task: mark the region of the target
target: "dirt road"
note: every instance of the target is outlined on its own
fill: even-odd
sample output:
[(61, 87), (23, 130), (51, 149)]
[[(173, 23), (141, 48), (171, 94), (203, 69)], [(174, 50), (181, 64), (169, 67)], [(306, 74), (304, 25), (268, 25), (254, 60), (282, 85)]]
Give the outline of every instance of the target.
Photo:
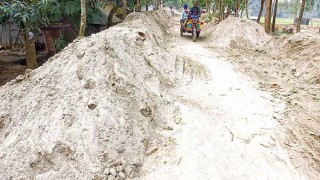
[[(190, 65), (192, 70), (185, 74), (188, 80), (184, 80), (181, 86), (167, 93), (174, 98), (176, 102), (177, 115), (173, 117), (172, 130), (163, 132), (166, 141), (158, 145), (155, 152), (146, 159), (142, 171), (143, 179), (270, 179), (306, 179), (310, 178), (302, 174), (292, 165), (288, 153), (278, 144), (277, 135), (284, 133), (275, 118), (281, 116), (285, 106), (279, 100), (275, 99), (267, 92), (258, 90), (258, 84), (248, 77), (236, 71), (233, 65), (225, 61), (214, 53), (205, 48), (204, 38), (200, 38), (196, 43), (192, 42), (191, 36), (187, 34), (183, 37), (179, 37), (178, 24), (172, 28), (173, 39), (172, 46), (174, 52), (203, 65), (202, 67)], [(209, 73), (203, 76), (204, 71)]]

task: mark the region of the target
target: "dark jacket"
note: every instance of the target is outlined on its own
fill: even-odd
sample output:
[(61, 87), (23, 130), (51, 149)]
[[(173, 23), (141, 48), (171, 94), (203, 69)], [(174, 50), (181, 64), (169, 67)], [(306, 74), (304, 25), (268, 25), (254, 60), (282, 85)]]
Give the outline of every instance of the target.
[(200, 11), (199, 7), (192, 7), (189, 12), (189, 16), (193, 16), (191, 15), (195, 16), (200, 17)]

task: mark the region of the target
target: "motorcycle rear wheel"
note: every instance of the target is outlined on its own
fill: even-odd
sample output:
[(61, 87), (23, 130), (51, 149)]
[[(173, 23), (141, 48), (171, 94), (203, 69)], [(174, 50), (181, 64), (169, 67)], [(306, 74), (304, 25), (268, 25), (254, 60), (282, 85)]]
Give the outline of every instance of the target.
[(196, 30), (193, 30), (192, 36), (193, 40), (193, 42), (196, 42), (197, 35)]
[(200, 36), (200, 32), (197, 32), (196, 34), (198, 39)]

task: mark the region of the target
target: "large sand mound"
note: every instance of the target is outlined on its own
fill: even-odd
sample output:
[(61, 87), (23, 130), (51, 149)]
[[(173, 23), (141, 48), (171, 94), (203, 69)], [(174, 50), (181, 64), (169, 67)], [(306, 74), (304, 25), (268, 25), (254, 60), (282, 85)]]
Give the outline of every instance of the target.
[(158, 11), (147, 14), (131, 14), (124, 23), (99, 33), (72, 43), (60, 53), (51, 58), (48, 62), (41, 67), (24, 75), (19, 77), (0, 88), (0, 175), (2, 179), (97, 179), (109, 176), (116, 177), (134, 177), (142, 164), (145, 156), (146, 149), (155, 128), (154, 124), (160, 123), (165, 120), (164, 112), (158, 111), (161, 101), (161, 85), (172, 82), (174, 75), (174, 68), (175, 58), (159, 46), (165, 43), (165, 27), (169, 26), (168, 12)]
[(311, 60), (315, 59), (316, 61), (320, 61), (320, 52), (318, 51), (320, 48), (320, 36), (315, 34), (303, 33), (298, 33), (294, 35), (287, 38), (274, 38), (269, 44), (267, 50), (269, 50), (271, 54), (275, 54), (281, 57), (282, 58), (288, 58), (302, 60)]
[(213, 45), (219, 47), (243, 48), (247, 47), (251, 47), (255, 46), (260, 45), (268, 41), (271, 37), (266, 34), (262, 26), (255, 22), (251, 20), (241, 19), (234, 17), (229, 17), (220, 23), (215, 27), (211, 33), (208, 33), (209, 38)]

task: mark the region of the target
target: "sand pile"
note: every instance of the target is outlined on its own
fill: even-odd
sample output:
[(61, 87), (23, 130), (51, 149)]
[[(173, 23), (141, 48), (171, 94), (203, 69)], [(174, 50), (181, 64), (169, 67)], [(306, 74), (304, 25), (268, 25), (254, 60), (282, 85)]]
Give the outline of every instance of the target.
[(216, 23), (215, 18), (214, 16), (213, 19), (207, 23), (205, 23), (202, 29), (202, 33), (206, 36), (211, 36), (211, 35), (215, 29), (215, 28), (218, 23)]
[[(317, 87), (320, 83), (320, 51), (319, 53), (320, 45), (320, 36), (315, 34), (303, 33), (298, 33), (289, 37), (275, 38), (269, 42), (265, 52), (270, 57), (279, 61), (288, 71), (286, 74), (290, 74), (292, 76), (286, 81), (291, 82), (292, 80), (293, 84), (296, 80), (302, 81), (299, 84), (300, 87), (303, 83), (306, 83), (306, 86), (312, 86), (309, 91), (314, 91), (311, 89), (318, 89)], [(313, 99), (319, 99), (316, 92)]]
[(4, 179), (92, 179), (135, 177), (143, 162), (149, 142), (156, 128), (155, 124), (161, 124), (165, 119), (166, 111), (158, 111), (162, 103), (161, 94), (161, 86), (172, 82), (174, 75), (174, 68), (175, 58), (158, 45), (165, 43), (164, 28), (169, 26), (169, 19), (158, 19), (167, 12), (160, 11), (147, 14), (131, 14), (124, 23), (92, 36), (73, 42), (60, 53), (51, 58), (48, 62), (41, 67), (33, 71), (27, 71), (24, 76), (20, 76), (0, 88), (0, 176)]
[(320, 61), (320, 52), (318, 51), (320, 48), (320, 36), (315, 34), (303, 33), (298, 33), (294, 35), (287, 38), (278, 38), (274, 39), (269, 43), (268, 48), (271, 54), (275, 54), (276, 55), (281, 59), (288, 58), (300, 60), (311, 60)]
[(241, 48), (252, 47), (263, 44), (268, 41), (271, 37), (266, 34), (262, 26), (255, 22), (251, 20), (241, 19), (234, 17), (229, 17), (217, 25), (209, 36), (210, 40), (214, 46), (221, 47)]

